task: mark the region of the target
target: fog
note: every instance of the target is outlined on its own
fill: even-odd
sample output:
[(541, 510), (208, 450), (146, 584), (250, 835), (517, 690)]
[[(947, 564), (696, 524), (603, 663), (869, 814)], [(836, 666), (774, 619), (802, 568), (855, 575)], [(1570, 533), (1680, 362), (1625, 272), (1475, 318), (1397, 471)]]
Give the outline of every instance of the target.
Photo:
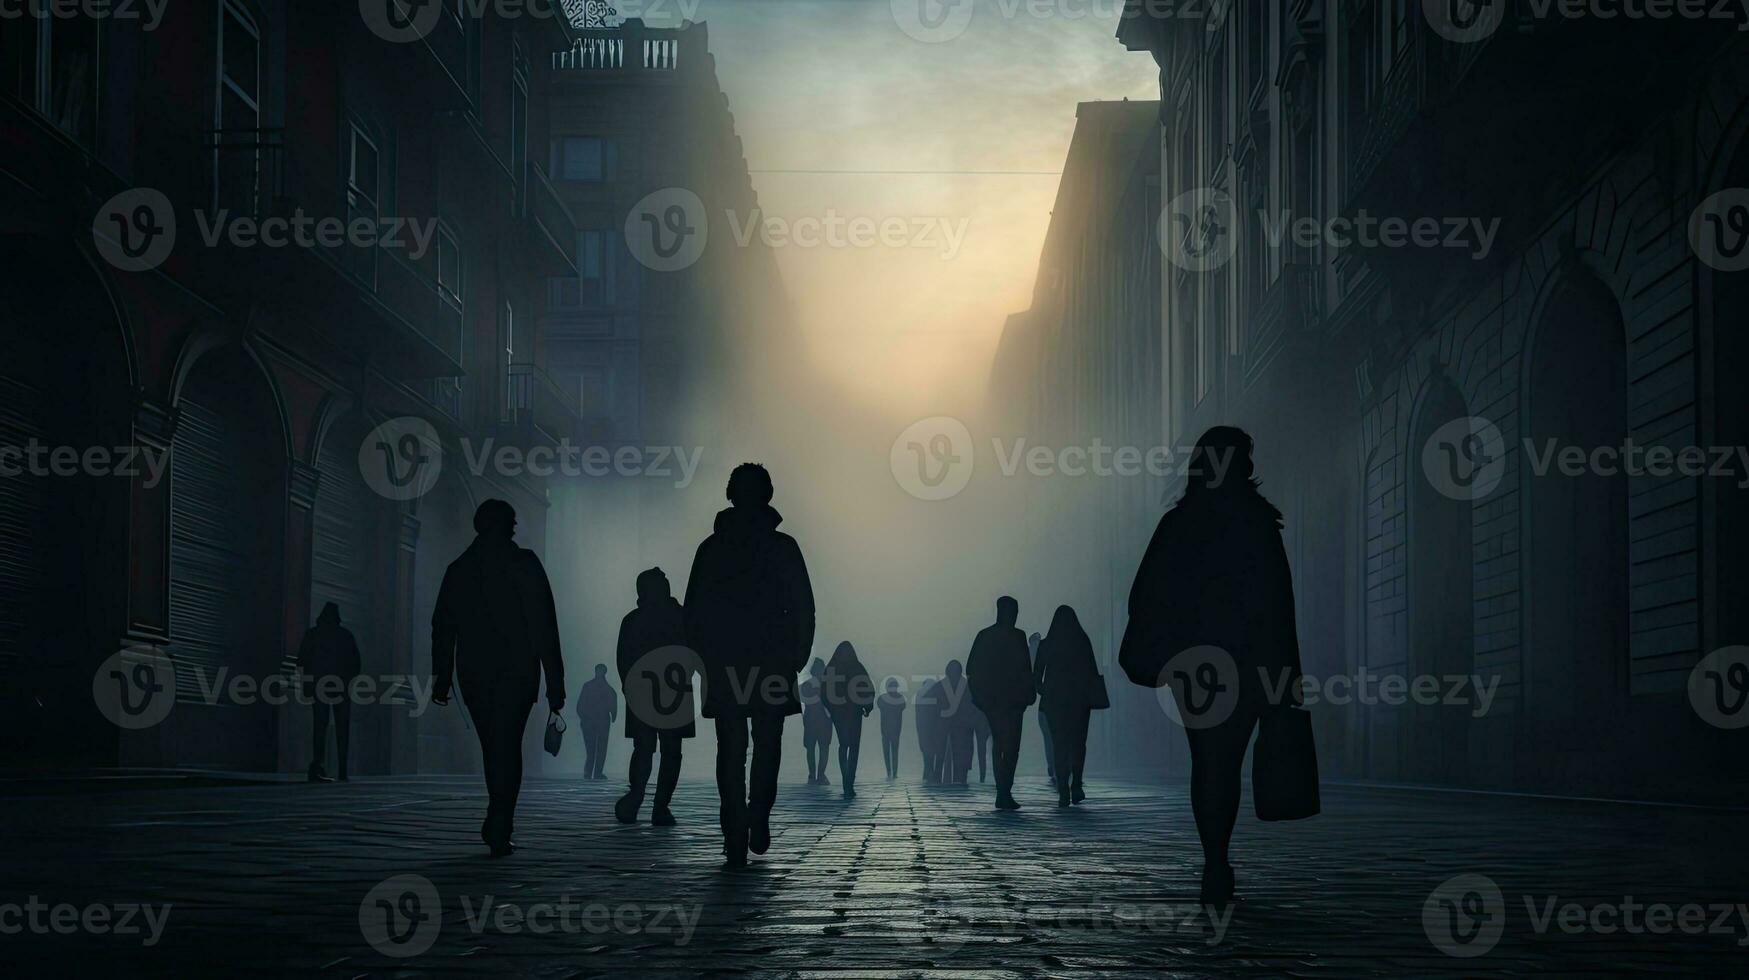
[[(902, 245), (815, 247), (781, 239), (770, 241), (784, 289), (781, 301), (738, 295), (728, 301), (759, 306), (768, 320), (736, 377), (690, 400), (676, 440), (703, 452), (695, 480), (652, 478), (573, 481), (554, 489), (547, 557), (559, 592), (573, 692), (599, 662), (611, 665), (619, 620), (636, 603), (632, 580), (644, 567), (661, 566), (682, 596), (694, 551), (721, 507), (727, 473), (742, 460), (762, 461), (774, 476), (776, 506), (805, 555), (819, 607), (814, 655), (826, 658), (840, 640), (852, 641), (875, 678), (898, 675), (907, 694), (968, 650), (976, 631), (994, 621), (994, 599), (1008, 592), (1022, 600), (1021, 627), (1043, 632), (1056, 602), (1067, 601), (1046, 588), (1050, 556), (1024, 553), (1018, 527), (1030, 487), (994, 470), (989, 438), (1015, 426), (990, 416), (985, 401), (993, 354), (1006, 317), (1027, 307), (1079, 101), (1154, 97), (1155, 66), (1114, 41), (1116, 14), (1042, 18), (983, 3), (964, 35), (946, 43), (920, 43), (896, 27), (889, 4), (811, 0), (705, 3), (699, 7), (747, 156), (762, 214), (784, 232), (800, 219), (902, 221), (908, 232)], [(961, 421), (977, 443), (977, 472), (965, 490), (945, 500), (918, 499), (899, 479), (931, 446), (894, 445), (917, 420), (941, 416)], [(703, 730), (689, 748), (689, 772), (709, 772), (712, 738)], [(865, 733), (864, 775), (880, 773), (878, 736)], [(916, 771), (914, 726), (907, 711), (902, 766)], [(785, 767), (800, 772), (800, 726), (791, 726)], [(1024, 753), (1036, 759), (1039, 741), (1030, 727)], [(627, 753), (616, 727), (612, 760)]]

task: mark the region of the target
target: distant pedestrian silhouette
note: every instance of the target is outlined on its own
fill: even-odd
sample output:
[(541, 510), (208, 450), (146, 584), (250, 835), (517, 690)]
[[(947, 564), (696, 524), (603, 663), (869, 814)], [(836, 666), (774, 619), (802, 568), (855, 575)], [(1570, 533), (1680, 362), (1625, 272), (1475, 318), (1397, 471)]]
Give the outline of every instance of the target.
[(939, 679), (929, 679), (923, 683), (914, 699), (914, 718), (922, 763), (922, 777), (925, 784), (939, 784), (942, 780), (943, 759), (946, 747), (946, 729), (941, 717), (943, 709), (941, 702)]
[[(680, 775), (683, 740), (697, 735), (689, 696), (692, 680), (682, 657), (649, 657), (654, 651), (673, 650), (678, 654), (685, 642), (684, 608), (672, 597), (670, 582), (660, 568), (650, 568), (636, 578), (637, 607), (622, 619), (616, 649), (616, 666), (628, 701), (624, 733), (633, 743), (628, 792), (615, 803), (615, 816), (622, 823), (635, 823), (643, 801), (656, 749), (660, 744), (661, 760), (650, 822), (658, 827), (676, 824), (669, 806)], [(633, 702), (634, 684), (652, 685), (649, 695)], [(640, 718), (640, 708), (644, 710), (659, 717)]]
[[(794, 539), (776, 530), (783, 519), (770, 504), (774, 492), (768, 471), (755, 464), (741, 464), (729, 476), (727, 496), (733, 506), (718, 513), (712, 534), (701, 544), (695, 556), (684, 602), (687, 644), (701, 656), (706, 669), (705, 715), (715, 720), (718, 745), (717, 774), (726, 863), (731, 868), (745, 866), (748, 851), (762, 855), (770, 846), (770, 813), (775, 804), (784, 720), (801, 710), (795, 678), (807, 660), (816, 628), (814, 598), (802, 554)], [(750, 730), (753, 753), (749, 780), (747, 758)]]
[(802, 704), (802, 730), (803, 744), (809, 771), (809, 784), (830, 785), (826, 772), (833, 732), (832, 719), (823, 700), (823, 685), (826, 669), (825, 661), (816, 657), (809, 666), (809, 678), (800, 684), (798, 694)]
[(1034, 671), (1040, 694), (1041, 715), (1051, 717), (1056, 757), (1054, 769), (1060, 807), (1084, 801), (1083, 777), (1090, 712), (1109, 707), (1091, 643), (1072, 608), (1062, 604), (1055, 612), (1049, 634), (1039, 646)]
[(991, 732), (987, 716), (974, 705), (969, 705), (972, 722), (972, 737), (976, 752), (976, 758), (980, 784), (987, 782), (988, 768), (988, 754)]
[(1018, 602), (1004, 595), (997, 601), (997, 622), (979, 632), (967, 661), (967, 678), (972, 701), (987, 715), (991, 727), (998, 809), (1019, 810), (1020, 804), (1013, 798), (1012, 789), (1026, 708), (1035, 700), (1035, 689), (1025, 636), (1015, 625), (1018, 617)]
[(1216, 646), (1232, 659), (1231, 669), (1209, 670), (1201, 685), (1215, 692), (1230, 684), (1238, 689), (1229, 714), (1201, 728), (1185, 723), (1192, 761), (1191, 802), (1203, 848), (1202, 899), (1209, 904), (1230, 900), (1236, 887), (1227, 854), (1240, 800), (1241, 766), (1259, 718), (1291, 711), (1301, 681), (1291, 575), (1281, 537), (1281, 513), (1260, 494), (1253, 476), (1252, 439), (1240, 429), (1222, 426), (1208, 430), (1193, 449), (1188, 485), (1181, 499), (1160, 520), (1137, 571), (1129, 599), (1129, 618), (1120, 662), (1133, 682), (1162, 687), (1170, 658), (1183, 651)]
[[(1041, 711), (1037, 715), (1044, 748), (1044, 756), (1047, 769), (1047, 776), (1054, 787), (1056, 778), (1055, 765), (1055, 751), (1049, 719), (1045, 712)], [(1039, 633), (1033, 632), (1028, 637), (1029, 658), (1036, 668), (1038, 649), (1042, 639)]]
[(361, 672), (361, 658), (354, 635), (342, 624), (337, 603), (327, 602), (300, 644), (299, 661), (305, 695), (312, 701), (313, 753), (307, 776), (310, 782), (329, 781), (324, 764), (327, 751), (327, 731), (330, 718), (334, 721), (337, 775), (340, 781), (348, 781), (350, 721), (350, 685)]
[(907, 704), (901, 691), (898, 677), (887, 678), (884, 691), (876, 702), (880, 712), (882, 751), (888, 780), (898, 776), (898, 761), (900, 741), (903, 727), (903, 717)]
[(480, 835), (496, 857), (513, 852), (514, 812), (523, 775), (522, 744), (529, 711), (537, 699), (544, 672), (549, 710), (557, 715), (565, 704), (564, 674), (554, 602), (545, 571), (536, 554), (514, 544), (515, 510), (502, 499), (482, 502), (474, 516), (475, 540), (445, 571), (432, 620), (434, 703), (448, 705), (452, 684), (458, 679), (481, 744), (482, 764), (490, 801)]
[(827, 665), (823, 685), (823, 699), (839, 741), (838, 753), (843, 795), (847, 800), (855, 797), (854, 783), (859, 759), (863, 720), (873, 711), (875, 694), (869, 674), (858, 658), (851, 642), (845, 641), (838, 645)]
[(942, 782), (953, 785), (967, 785), (973, 752), (975, 707), (967, 695), (964, 669), (958, 660), (951, 660), (945, 665), (944, 676), (937, 689), (938, 703), (940, 707), (942, 728), (940, 736), (943, 740), (942, 771)]
[(608, 680), (606, 664), (595, 666), (594, 677), (582, 685), (579, 692), (577, 709), (586, 753), (586, 779), (605, 779), (604, 769), (611, 725), (618, 715), (618, 697)]

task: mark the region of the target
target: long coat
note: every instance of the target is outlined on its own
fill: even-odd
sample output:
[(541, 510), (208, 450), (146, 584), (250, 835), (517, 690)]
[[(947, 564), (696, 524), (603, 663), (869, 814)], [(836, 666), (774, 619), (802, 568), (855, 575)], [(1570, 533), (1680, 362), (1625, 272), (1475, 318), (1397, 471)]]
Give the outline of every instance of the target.
[[(638, 606), (622, 619), (616, 647), (616, 667), (628, 700), (623, 735), (634, 739), (642, 732), (676, 734), (684, 738), (695, 737), (696, 731), (689, 702), (684, 700), (684, 689), (676, 688), (676, 683), (690, 685), (693, 679), (687, 674), (684, 658), (678, 656), (660, 664), (645, 663), (640, 669), (639, 660), (654, 650), (683, 647), (685, 643), (683, 610), (679, 602), (665, 595), (658, 599), (639, 599)], [(659, 684), (662, 689), (653, 696), (661, 705), (678, 704), (686, 706), (686, 722), (658, 728), (638, 716), (643, 701), (633, 702), (633, 685)], [(632, 677), (633, 670), (649, 670), (655, 677)]]
[(511, 539), (480, 536), (448, 567), (442, 581), (432, 620), (434, 698), (448, 698), (453, 677), (458, 677), (464, 695), (472, 699), (506, 684), (530, 705), (537, 699), (543, 671), (550, 696), (563, 693), (565, 684), (554, 600), (542, 563), (533, 552), (515, 545)]
[(684, 601), (687, 644), (700, 655), (706, 669), (705, 717), (745, 714), (798, 714), (801, 710), (795, 679), (807, 662), (815, 632), (815, 604), (805, 563), (795, 539), (776, 530), (783, 518), (767, 505), (729, 508), (717, 513), (713, 533), (697, 548)]
[(987, 714), (993, 714), (1023, 710), (1034, 702), (1036, 693), (1028, 647), (1024, 633), (1017, 628), (997, 623), (983, 629), (978, 633), (966, 663), (966, 676), (973, 703)]
[(1301, 670), (1290, 569), (1281, 537), (1281, 514), (1249, 485), (1230, 489), (1202, 491), (1183, 499), (1162, 517), (1138, 569), (1129, 598), (1130, 633), (1126, 633), (1124, 669), (1135, 682), (1159, 687), (1159, 676), (1172, 655), (1194, 646), (1215, 645), (1235, 659), (1241, 698), (1255, 705), (1286, 703), (1298, 689)]

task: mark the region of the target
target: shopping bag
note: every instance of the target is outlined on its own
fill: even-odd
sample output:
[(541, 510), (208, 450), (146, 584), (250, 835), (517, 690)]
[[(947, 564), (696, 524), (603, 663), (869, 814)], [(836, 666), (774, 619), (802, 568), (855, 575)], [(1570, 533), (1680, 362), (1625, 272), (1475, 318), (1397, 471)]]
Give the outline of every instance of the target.
[(563, 735), (566, 730), (567, 726), (562, 715), (556, 712), (551, 712), (545, 729), (544, 746), (547, 753), (556, 757), (559, 755)]
[(1103, 674), (1096, 672), (1089, 681), (1088, 694), (1088, 709), (1093, 710), (1100, 710), (1109, 709), (1111, 705), (1108, 688)]
[(1302, 708), (1283, 707), (1265, 711), (1260, 720), (1260, 730), (1253, 751), (1252, 778), (1255, 814), (1262, 821), (1298, 820), (1317, 815), (1321, 809), (1317, 763), (1310, 713)]

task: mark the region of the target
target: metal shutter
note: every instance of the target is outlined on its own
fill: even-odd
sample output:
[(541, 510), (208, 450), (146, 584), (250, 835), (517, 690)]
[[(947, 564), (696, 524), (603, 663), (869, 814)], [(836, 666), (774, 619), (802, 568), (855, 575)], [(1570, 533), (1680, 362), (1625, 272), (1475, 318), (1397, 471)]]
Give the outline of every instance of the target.
[[(45, 478), (26, 473), (0, 476), (0, 685), (9, 686), (19, 683), (18, 670), (34, 652), (32, 613), (42, 607), (45, 572)], [(0, 377), (0, 446), (25, 448), (34, 440), (42, 440), (42, 395), (39, 389), (14, 378)], [(9, 465), (26, 465), (26, 460), (9, 460)]]
[(200, 679), (216, 684), (218, 668), (229, 665), (233, 672), (249, 661), (249, 653), (265, 631), (248, 621), (254, 605), (252, 584), (265, 571), (251, 566), (256, 530), (248, 509), (264, 505), (254, 495), (241, 462), (249, 452), (245, 436), (219, 414), (185, 396), (173, 444), (171, 516), (171, 652), (177, 663), (178, 702), (200, 700)]
[(373, 648), (370, 626), (375, 620), (376, 591), (370, 570), (376, 549), (378, 497), (364, 484), (356, 455), (362, 437), (347, 428), (338, 428), (326, 438), (317, 463), (320, 474), (313, 518), (311, 605), (311, 623), (327, 601), (338, 604), (343, 624), (352, 631), (368, 659)]

